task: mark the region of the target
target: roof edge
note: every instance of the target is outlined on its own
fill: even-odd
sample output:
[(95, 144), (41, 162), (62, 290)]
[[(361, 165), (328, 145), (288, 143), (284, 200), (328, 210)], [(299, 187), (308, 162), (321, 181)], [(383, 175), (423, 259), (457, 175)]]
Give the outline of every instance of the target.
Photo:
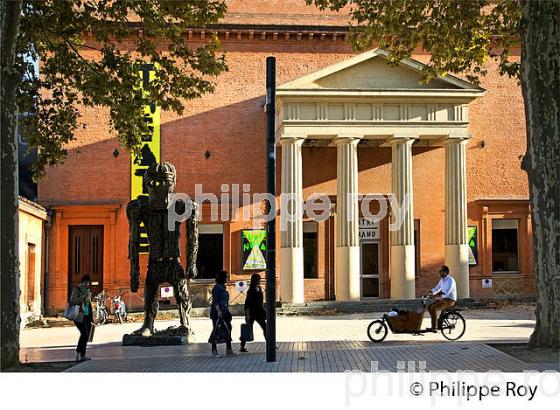
[[(297, 86), (303, 82), (314, 82), (320, 79), (337, 73), (356, 65), (379, 56), (385, 59), (388, 57), (388, 52), (379, 48), (376, 48), (357, 55), (348, 59), (323, 68), (319, 70), (283, 84), (276, 88), (280, 91), (285, 90), (302, 89)], [(473, 91), (482, 92), (487, 91), (483, 88), (475, 85), (452, 74), (444, 76), (437, 76), (438, 80), (452, 85), (456, 87), (461, 91)], [(426, 65), (418, 61), (411, 58), (407, 58), (400, 61), (399, 65), (406, 67), (415, 71), (420, 72)]]

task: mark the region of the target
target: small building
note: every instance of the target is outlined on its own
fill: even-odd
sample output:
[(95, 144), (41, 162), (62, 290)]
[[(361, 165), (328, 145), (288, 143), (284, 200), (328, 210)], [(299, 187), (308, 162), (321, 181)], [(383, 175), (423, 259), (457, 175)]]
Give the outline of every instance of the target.
[(32, 201), (20, 196), (18, 201), (19, 235), (19, 256), (20, 264), (19, 268), (20, 276), (20, 313), (23, 327), (30, 317), (41, 317), (43, 310), (44, 266), (45, 230), (45, 225), (48, 220), (48, 215), (46, 209)]

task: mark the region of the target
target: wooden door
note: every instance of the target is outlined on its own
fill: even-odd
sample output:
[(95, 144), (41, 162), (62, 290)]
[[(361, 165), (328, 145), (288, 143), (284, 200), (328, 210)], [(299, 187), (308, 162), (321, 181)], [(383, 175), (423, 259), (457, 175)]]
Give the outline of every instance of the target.
[(92, 283), (92, 291), (94, 295), (100, 292), (103, 288), (103, 226), (92, 225), (94, 226), (70, 226), (69, 229), (69, 292), (80, 283), (82, 276), (87, 274), (91, 277)]
[(34, 305), (35, 301), (35, 286), (36, 274), (35, 269), (36, 263), (35, 244), (28, 243), (27, 252), (27, 282), (25, 298), (25, 302), (27, 305), (29, 310), (33, 310)]

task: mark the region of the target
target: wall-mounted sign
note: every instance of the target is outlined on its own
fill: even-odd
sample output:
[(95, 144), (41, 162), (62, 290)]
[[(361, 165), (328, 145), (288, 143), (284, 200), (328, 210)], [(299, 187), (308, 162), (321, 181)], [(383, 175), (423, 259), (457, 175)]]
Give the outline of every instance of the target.
[(174, 292), (173, 287), (168, 286), (164, 286), (160, 288), (160, 294), (162, 298), (170, 298), (174, 296)]
[(478, 256), (477, 241), (477, 226), (468, 226), (468, 234), (469, 256), (469, 266), (473, 266), (477, 265)]
[(482, 279), (482, 288), (483, 288), (487, 289), (492, 288), (492, 279), (486, 278), (488, 279)]
[[(150, 131), (150, 135), (142, 139), (141, 156), (131, 155), (131, 199), (135, 199), (140, 195), (148, 193), (144, 191), (143, 182), (143, 177), (148, 167), (152, 164), (160, 161), (160, 108), (153, 103), (144, 107), (144, 121), (147, 122)], [(154, 80), (156, 75), (156, 71), (153, 64), (143, 64), (138, 72), (141, 79), (140, 86), (143, 90), (147, 87), (148, 83)], [(143, 224), (140, 225), (140, 253), (149, 253), (149, 245), (146, 230)]]
[(266, 230), (242, 230), (242, 270), (262, 270), (266, 269), (266, 262), (265, 258), (266, 250)]
[(380, 231), (379, 222), (363, 218), (359, 219), (359, 236), (360, 240), (380, 240)]
[(249, 289), (249, 282), (247, 281), (236, 281), (235, 284), (235, 288), (237, 292), (244, 293)]

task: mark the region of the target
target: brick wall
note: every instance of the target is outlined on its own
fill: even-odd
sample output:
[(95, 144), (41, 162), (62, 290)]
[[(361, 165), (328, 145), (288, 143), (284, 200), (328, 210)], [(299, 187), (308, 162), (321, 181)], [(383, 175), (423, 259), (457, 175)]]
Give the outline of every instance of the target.
[[(265, 60), (270, 54), (277, 57), (277, 83), (282, 84), (348, 58), (354, 54), (341, 36), (336, 39), (293, 35), (288, 40), (280, 34), (275, 41), (269, 32), (264, 40), (256, 34), (252, 40), (245, 33), (240, 40), (235, 36), (221, 37), (230, 70), (216, 79), (216, 93), (186, 103), (184, 114), (180, 117), (173, 113), (161, 113), (161, 159), (175, 163), (178, 175), (176, 191), (194, 195), (194, 184), (202, 183), (204, 192), (220, 193), (220, 184), (250, 184), (252, 192), (263, 192), (265, 188), (265, 122), (262, 105), (264, 101)], [(128, 286), (127, 238), (128, 228), (124, 208), (130, 197), (130, 156), (118, 146), (116, 138), (108, 130), (106, 109), (83, 108), (81, 118), (88, 128), (78, 130), (76, 140), (68, 145), (69, 156), (65, 164), (48, 170), (46, 179), (39, 183), (39, 201), (43, 204), (93, 204), (116, 203), (122, 205), (116, 216), (116, 243), (114, 268), (107, 274), (111, 281), (107, 286), (115, 288)], [(528, 198), (527, 176), (520, 168), (521, 157), (525, 151), (525, 133), (523, 102), (520, 90), (515, 81), (498, 75), (495, 63), (488, 63), (488, 76), (482, 79), (481, 86), (487, 90), (486, 95), (471, 104), (469, 116), (472, 139), (467, 146), (468, 199), (469, 205), (481, 198)], [(416, 289), (421, 292), (432, 286), (437, 266), (443, 263), (444, 247), (444, 149), (413, 148), (414, 218), (421, 220), (421, 270)], [(303, 174), (304, 196), (314, 192), (336, 195), (336, 150), (332, 148), (303, 148)], [(359, 148), (359, 188), (362, 193), (374, 192), (389, 193), (391, 186), (391, 158), (389, 148)], [(274, 1), (274, 13), (287, 14), (286, 21), (317, 24), (336, 20), (336, 15), (320, 16), (301, 7), (301, 1)], [(240, 269), (238, 238), (240, 230), (249, 227), (250, 223), (235, 222), (228, 229), (226, 269), (230, 270), (233, 279), (248, 278)], [(247, 1), (231, 1), (231, 19), (239, 22), (258, 17), (250, 13), (261, 13), (260, 2), (249, 2), (254, 8), (245, 9)], [(324, 297), (325, 284), (306, 280), (306, 295), (310, 300)], [(64, 279), (58, 278), (57, 296), (49, 299), (55, 305), (64, 306)], [(51, 255), (59, 251), (59, 258), (67, 257), (67, 249), (56, 250), (51, 248)], [(479, 216), (469, 206), (469, 218), (476, 221)], [(419, 52), (413, 57), (425, 62), (428, 56)], [(201, 39), (194, 34), (193, 47)], [(57, 271), (53, 265), (56, 275), (65, 276), (65, 272)], [(54, 224), (52, 236), (59, 235)], [(115, 149), (119, 149), (120, 155), (113, 156)], [(274, 22), (273, 14), (266, 15)], [(135, 303), (142, 304), (139, 296)]]

